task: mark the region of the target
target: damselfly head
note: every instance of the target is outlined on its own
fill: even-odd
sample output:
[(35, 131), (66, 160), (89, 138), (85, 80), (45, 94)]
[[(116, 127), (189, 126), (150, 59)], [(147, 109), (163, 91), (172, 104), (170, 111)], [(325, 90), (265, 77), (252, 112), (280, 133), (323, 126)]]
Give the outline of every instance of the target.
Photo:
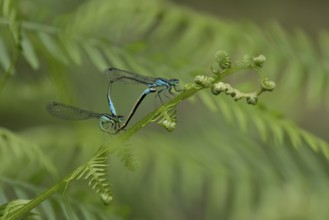
[(170, 85), (173, 86), (177, 86), (179, 83), (179, 79), (170, 79), (169, 82)]
[[(119, 115), (117, 116), (116, 117), (118, 122), (120, 123), (124, 121), (124, 116)], [(114, 115), (113, 117), (115, 117)]]

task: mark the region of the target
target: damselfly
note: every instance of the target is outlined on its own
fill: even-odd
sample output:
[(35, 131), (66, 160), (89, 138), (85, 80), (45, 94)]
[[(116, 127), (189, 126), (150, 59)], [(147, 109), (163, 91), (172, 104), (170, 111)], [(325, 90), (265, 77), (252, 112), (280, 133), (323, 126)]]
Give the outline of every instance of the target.
[(60, 103), (56, 102), (51, 102), (47, 104), (47, 111), (52, 115), (58, 118), (68, 120), (82, 120), (94, 118), (99, 119), (99, 125), (101, 130), (107, 132), (112, 133), (116, 133), (120, 126), (120, 123), (123, 122), (123, 116), (112, 115), (105, 113), (98, 113), (86, 110)]
[[(110, 97), (112, 84), (116, 82), (125, 83), (138, 83), (147, 85), (148, 87), (142, 94), (142, 95), (146, 95), (152, 92), (156, 92), (155, 88), (160, 88), (158, 89), (156, 97), (160, 97), (159, 98), (162, 104), (163, 103), (160, 94), (162, 92), (164, 92), (164, 95), (169, 98), (167, 94), (169, 93), (169, 94), (174, 96), (175, 95), (172, 91), (173, 88), (176, 92), (182, 91), (177, 88), (177, 87), (179, 83), (179, 79), (170, 79), (150, 77), (139, 75), (139, 74), (124, 70), (118, 69), (113, 67), (109, 67), (106, 71), (105, 73), (109, 79), (110, 81), (109, 83), (108, 94), (107, 96), (110, 109), (113, 115), (116, 115), (116, 111), (113, 102)], [(153, 87), (152, 91), (149, 89)]]

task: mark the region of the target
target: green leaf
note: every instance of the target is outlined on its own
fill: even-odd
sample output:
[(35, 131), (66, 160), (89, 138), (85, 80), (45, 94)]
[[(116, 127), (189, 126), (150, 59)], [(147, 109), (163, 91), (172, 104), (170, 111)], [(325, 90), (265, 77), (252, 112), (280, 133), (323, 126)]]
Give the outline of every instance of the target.
[(81, 55), (81, 51), (80, 51), (78, 42), (77, 42), (73, 40), (66, 40), (64, 39), (63, 43), (65, 47), (67, 52), (71, 58), (77, 65), (81, 65), (82, 61)]
[(237, 106), (237, 107), (232, 109), (236, 119), (239, 125), (241, 130), (245, 132), (247, 131), (248, 125), (247, 118), (245, 114), (242, 109)]
[(2, 0), (1, 4), (2, 8), (2, 12), (4, 17), (9, 17), (9, 15), (12, 9), (12, 2), (14, 1), (10, 0)]
[[(104, 51), (104, 52), (106, 56), (109, 61), (109, 62), (108, 66), (121, 67), (121, 68), (127, 65), (124, 59), (123, 58), (125, 55), (126, 54), (119, 49), (113, 46), (114, 47), (109, 48), (109, 49)], [(104, 45), (104, 47), (109, 47), (109, 45)]]
[[(226, 100), (228, 99), (222, 98), (218, 98), (217, 103), (218, 101), (218, 105), (223, 114), (225, 119), (229, 122), (232, 123), (233, 118), (233, 114), (230, 108), (230, 105), (228, 101)], [(230, 99), (229, 101), (231, 101)]]
[(83, 46), (87, 54), (94, 64), (100, 71), (104, 71), (105, 68), (108, 67), (108, 63), (104, 58), (104, 57), (98, 48), (96, 48), (93, 44), (87, 43), (86, 42)]
[(34, 47), (28, 36), (25, 34), (23, 34), (22, 46), (23, 50), (23, 54), (25, 58), (34, 70), (39, 68), (39, 61), (34, 49)]
[(4, 70), (7, 71), (9, 68), (11, 63), (9, 55), (7, 51), (7, 49), (0, 35), (0, 62)]
[(323, 71), (319, 66), (316, 65), (311, 68), (309, 76), (308, 81), (306, 86), (309, 92), (308, 92), (306, 96), (308, 101), (309, 99), (312, 104), (314, 104), (310, 106), (316, 108), (314, 107), (320, 106), (323, 101), (323, 98), (324, 94), (328, 94), (325, 89), (325, 85), (329, 78)]
[[(211, 112), (217, 112), (218, 110), (217, 106), (216, 105), (213, 97), (208, 94), (204, 92), (200, 92), (202, 93), (199, 93), (199, 95), (201, 99), (201, 100), (207, 107)], [(217, 97), (215, 98), (219, 98), (221, 97)]]
[(261, 118), (256, 115), (255, 114), (253, 121), (254, 124), (256, 128), (259, 135), (263, 142), (266, 142), (267, 138), (267, 130), (265, 122), (266, 123), (262, 118)]
[(68, 63), (67, 59), (60, 47), (60, 46), (57, 41), (53, 36), (45, 32), (40, 32), (39, 31), (38, 36), (45, 47), (51, 56), (53, 56), (58, 60), (66, 64)]
[(296, 129), (292, 126), (287, 126), (286, 129), (286, 131), (294, 147), (296, 147), (296, 148), (302, 145), (302, 139), (300, 133), (298, 133), (297, 129)]

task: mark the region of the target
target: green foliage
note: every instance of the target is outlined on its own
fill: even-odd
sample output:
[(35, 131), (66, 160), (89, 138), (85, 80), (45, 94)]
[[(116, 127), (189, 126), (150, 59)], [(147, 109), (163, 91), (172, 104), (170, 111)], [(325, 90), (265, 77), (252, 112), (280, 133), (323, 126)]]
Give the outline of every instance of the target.
[(105, 204), (110, 204), (110, 203), (113, 199), (111, 186), (109, 182), (108, 183), (107, 172), (107, 166), (108, 168), (107, 160), (107, 156), (102, 154), (96, 157), (81, 167), (76, 170), (69, 179), (77, 179), (77, 180), (82, 178), (88, 180), (89, 180), (89, 186), (93, 189), (100, 195), (101, 199), (104, 203)]
[[(123, 218), (174, 219), (328, 219), (326, 212), (328, 176), (328, 143), (297, 124), (306, 114), (306, 110), (328, 107), (328, 61), (329, 36), (326, 30), (321, 32), (315, 42), (302, 30), (287, 32), (277, 23), (268, 24), (264, 29), (252, 23), (238, 23), (223, 21), (161, 0), (123, 1), (96, 0), (79, 3), (68, 13), (56, 14), (55, 18), (46, 18), (35, 12), (35, 1), (26, 2), (3, 0), (0, 4), (1, 8), (0, 27), (0, 114), (1, 126), (0, 135), (0, 173), (2, 186), (0, 191), (1, 211), (28, 201), (29, 209), (37, 207), (36, 212), (46, 219), (119, 219)], [(184, 91), (168, 102), (116, 137), (101, 133), (94, 124), (82, 123), (75, 126), (68, 125), (51, 127), (50, 118), (43, 113), (45, 103), (55, 96), (66, 102), (75, 102), (93, 105), (97, 102), (106, 103), (105, 92), (100, 87), (104, 84), (97, 84), (94, 78), (109, 65), (131, 70), (148, 75), (180, 79)], [(103, 206), (90, 191), (83, 192), (84, 185), (79, 185), (78, 179), (86, 179), (106, 204), (114, 199), (110, 206)], [(144, 127), (151, 122), (157, 122), (173, 133), (167, 133), (153, 125), (152, 130)], [(64, 190), (66, 196), (60, 197), (49, 197), (54, 193)], [(83, 89), (73, 92), (82, 81), (88, 82)], [(68, 176), (50, 188), (60, 176)], [(124, 102), (128, 97), (124, 92), (119, 98)], [(41, 3), (39, 9), (47, 8), (49, 3)], [(29, 210), (15, 210), (16, 213), (29, 213)], [(128, 138), (132, 138), (129, 146), (125, 145)], [(232, 102), (245, 99), (249, 106), (244, 102)], [(183, 100), (191, 101), (179, 106)], [(107, 159), (110, 153), (111, 159), (110, 166)], [(95, 97), (88, 99), (87, 92)], [(277, 86), (273, 93), (262, 93), (273, 90)], [(83, 96), (83, 101), (79, 101), (79, 95)], [(252, 78), (256, 73), (259, 79)]]
[(13, 53), (11, 58), (9, 58), (9, 54), (6, 51), (5, 46), (0, 37), (0, 48), (2, 52), (0, 52), (0, 59), (4, 69), (5, 70), (0, 79), (0, 92), (8, 80), (15, 70), (15, 66), (21, 53), (21, 22), (19, 16), (18, 4), (16, 0), (12, 1), (7, 0), (3, 0), (0, 4), (2, 11), (1, 15), (5, 19), (3, 20), (7, 25), (12, 39), (14, 43), (14, 48)]
[[(103, 209), (103, 206), (99, 206), (98, 201), (92, 202), (88, 201), (80, 202), (85, 200), (81, 195), (79, 199), (73, 197), (69, 198), (64, 195), (56, 195), (51, 198), (40, 205), (37, 210), (32, 212), (27, 215), (24, 219), (89, 219), (115, 219), (117, 220), (122, 219), (119, 215), (115, 214), (115, 209), (120, 209), (120, 207), (113, 207), (111, 211)], [(1, 217), (3, 217), (2, 214), (9, 211), (13, 212), (20, 207), (30, 201), (21, 199), (17, 200), (13, 200), (12, 199), (11, 195), (5, 193), (6, 190), (13, 190), (14, 194), (21, 197), (25, 197), (29, 195), (34, 195), (38, 193), (44, 189), (39, 186), (33, 185), (26, 182), (18, 181), (20, 182), (7, 179), (1, 178), (1, 191), (1, 198), (6, 200), (11, 202), (7, 204), (3, 204), (0, 208)]]
[[(4, 219), (8, 216), (8, 214), (16, 211), (21, 208), (30, 201), (28, 200), (24, 200), (20, 199), (22, 200), (15, 200), (1, 206), (0, 207), (0, 217)], [(25, 218), (26, 219), (34, 219), (29, 217), (33, 215), (33, 213), (28, 213)]]
[[(36, 145), (16, 136), (16, 135), (6, 129), (0, 128), (0, 156), (2, 165), (0, 170), (2, 175), (9, 176), (13, 178), (17, 178), (21, 175), (20, 170), (25, 169), (29, 169), (30, 167), (36, 171), (34, 167), (39, 167), (43, 169), (54, 177), (58, 176), (57, 170), (51, 160), (48, 159), (40, 149), (39, 146)], [(8, 170), (8, 167), (12, 167), (13, 161), (19, 161), (22, 163), (15, 166)], [(21, 165), (20, 168), (18, 165)]]

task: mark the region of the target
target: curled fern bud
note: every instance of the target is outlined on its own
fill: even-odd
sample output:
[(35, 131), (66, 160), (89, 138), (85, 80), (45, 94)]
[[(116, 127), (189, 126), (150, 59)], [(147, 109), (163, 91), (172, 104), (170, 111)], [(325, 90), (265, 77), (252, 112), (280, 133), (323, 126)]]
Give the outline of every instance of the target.
[(214, 95), (218, 95), (222, 92), (226, 90), (227, 88), (226, 84), (222, 82), (217, 82), (219, 83), (214, 84), (211, 89), (211, 91)]
[(176, 126), (176, 122), (174, 121), (165, 119), (165, 120), (160, 121), (159, 124), (163, 126), (166, 130), (171, 132), (172, 131), (174, 130)]
[(266, 78), (263, 80), (262, 81), (261, 85), (263, 90), (268, 91), (270, 91), (274, 90), (275, 86), (276, 88), (276, 83), (273, 81), (271, 81)]
[(155, 117), (152, 120), (154, 121), (159, 119), (158, 124), (162, 126), (168, 131), (170, 131), (170, 132), (174, 130), (176, 126), (176, 112), (175, 110), (176, 104), (172, 104), (172, 105), (164, 107), (162, 107), (161, 113), (160, 113)]
[(244, 97), (244, 94), (237, 90), (236, 91), (235, 96), (231, 96), (234, 97), (234, 101), (238, 101)]
[(227, 52), (220, 50), (216, 52), (215, 57), (216, 63), (217, 61), (219, 65), (223, 70), (228, 69), (231, 67), (231, 60)]
[(196, 76), (194, 80), (196, 84), (201, 85), (203, 87), (210, 87), (212, 84), (214, 80), (212, 77), (208, 77), (203, 75), (200, 75)]
[(211, 71), (216, 75), (217, 75), (221, 72), (220, 71), (219, 69), (214, 69), (211, 65), (210, 67)]
[(249, 54), (248, 56), (247, 54), (243, 56), (242, 63), (247, 66), (252, 66), (253, 64), (253, 59)]
[(101, 193), (100, 195), (102, 202), (106, 205), (108, 205), (112, 202), (113, 198), (112, 193), (104, 192), (105, 193)]
[(266, 57), (264, 55), (260, 55), (256, 57), (253, 57), (253, 64), (258, 67), (262, 67), (265, 61), (266, 61)]
[(226, 91), (225, 93), (228, 95), (230, 95), (232, 97), (236, 97), (238, 93), (239, 95), (240, 92), (238, 90), (230, 86), (229, 86)]
[(248, 104), (256, 105), (258, 100), (258, 96), (255, 94), (250, 95), (249, 98), (248, 96), (246, 100)]

